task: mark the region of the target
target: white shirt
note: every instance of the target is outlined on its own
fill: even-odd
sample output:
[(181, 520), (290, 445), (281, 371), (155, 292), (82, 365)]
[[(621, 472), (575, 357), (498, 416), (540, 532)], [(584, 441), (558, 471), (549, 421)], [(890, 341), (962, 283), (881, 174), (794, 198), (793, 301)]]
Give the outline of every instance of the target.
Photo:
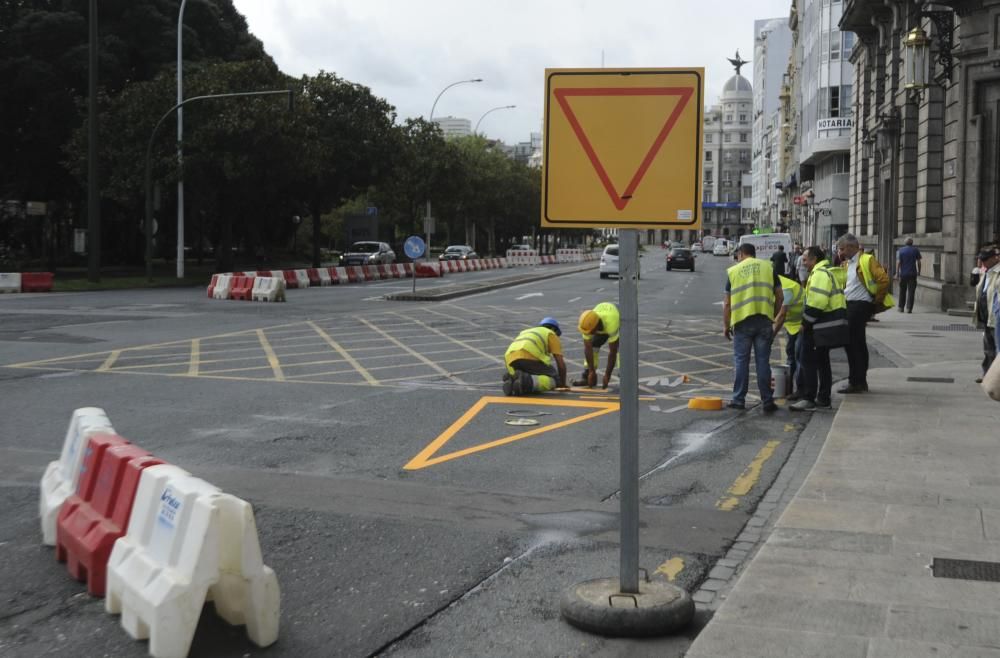
[(847, 262), (847, 282), (845, 290), (845, 297), (846, 301), (865, 301), (869, 302), (873, 301), (873, 297), (865, 286), (863, 279), (858, 273), (858, 267), (861, 251), (859, 251)]

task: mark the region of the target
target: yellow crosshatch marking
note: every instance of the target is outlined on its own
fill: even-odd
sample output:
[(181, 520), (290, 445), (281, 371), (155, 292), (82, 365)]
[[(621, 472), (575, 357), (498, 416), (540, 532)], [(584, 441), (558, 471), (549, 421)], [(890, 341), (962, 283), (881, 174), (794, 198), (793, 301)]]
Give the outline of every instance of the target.
[[(485, 396), (478, 401), (450, 426), (404, 466), (404, 470), (417, 470), (522, 440), (526, 438), (619, 411), (619, 403), (575, 400), (537, 399)], [(499, 439), (487, 441), (474, 446), (442, 455), (436, 453), (477, 415), (490, 404), (550, 406), (595, 410), (579, 416)]]
[(673, 582), (679, 573), (684, 569), (685, 563), (682, 557), (673, 557), (662, 564), (656, 569), (656, 573), (661, 573), (666, 577), (668, 581)]

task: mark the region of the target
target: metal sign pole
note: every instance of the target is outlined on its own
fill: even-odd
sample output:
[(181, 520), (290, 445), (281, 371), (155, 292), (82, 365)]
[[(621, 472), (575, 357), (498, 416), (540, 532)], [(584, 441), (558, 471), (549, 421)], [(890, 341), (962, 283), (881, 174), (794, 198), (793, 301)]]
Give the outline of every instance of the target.
[(621, 367), (619, 371), (620, 387), (620, 592), (639, 594), (639, 551), (638, 448), (638, 301), (637, 278), (639, 268), (638, 245), (638, 231), (634, 229), (619, 230), (620, 257), (619, 304), (621, 321), (619, 350)]

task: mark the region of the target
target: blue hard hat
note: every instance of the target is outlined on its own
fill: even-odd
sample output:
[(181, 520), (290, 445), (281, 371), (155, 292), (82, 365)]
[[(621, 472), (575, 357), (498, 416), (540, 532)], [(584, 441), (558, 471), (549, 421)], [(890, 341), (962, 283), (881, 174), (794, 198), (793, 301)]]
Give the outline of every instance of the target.
[(547, 326), (555, 332), (557, 336), (561, 336), (561, 329), (558, 322), (555, 318), (549, 317), (544, 317), (539, 324), (541, 326)]

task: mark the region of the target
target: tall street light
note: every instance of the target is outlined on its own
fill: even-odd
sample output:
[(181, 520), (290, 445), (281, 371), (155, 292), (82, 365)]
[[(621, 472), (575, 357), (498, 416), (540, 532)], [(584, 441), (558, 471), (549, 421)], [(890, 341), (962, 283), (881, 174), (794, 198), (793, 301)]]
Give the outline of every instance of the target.
[(508, 105), (502, 106), (495, 107), (487, 111), (479, 118), (473, 131), (473, 134), (478, 134), (478, 130), (481, 123), (486, 116), (495, 111), (501, 110), (514, 109), (516, 108), (516, 105)]
[[(478, 83), (483, 81), (480, 77), (474, 79), (460, 80), (452, 83), (443, 88), (436, 97), (431, 109), (429, 118), (429, 122), (433, 124), (434, 111), (439, 100), (444, 93), (449, 89), (458, 85), (470, 83)], [(430, 224), (431, 226), (431, 202), (428, 198), (426, 205), (425, 230), (426, 238), (426, 255), (429, 259), (430, 253), (431, 243), (430, 239), (431, 235)]]
[(98, 25), (97, 0), (89, 0), (89, 52), (88, 75), (88, 191), (87, 195), (88, 205), (87, 221), (88, 255), (88, 280), (95, 282), (100, 281), (100, 249), (101, 245), (100, 224), (100, 201), (98, 183), (99, 168), (98, 163), (98, 133), (99, 109), (97, 101), (98, 71)]
[[(177, 155), (179, 168), (183, 166), (183, 150), (182, 146), (183, 130), (183, 109), (181, 105), (183, 101), (183, 79), (182, 62), (183, 18), (187, 0), (181, 0), (177, 25), (176, 72), (177, 92), (176, 101), (178, 105), (177, 114)], [(182, 279), (184, 275), (184, 218), (185, 220), (183, 170), (181, 169), (177, 184), (177, 222), (176, 275), (178, 279)]]

